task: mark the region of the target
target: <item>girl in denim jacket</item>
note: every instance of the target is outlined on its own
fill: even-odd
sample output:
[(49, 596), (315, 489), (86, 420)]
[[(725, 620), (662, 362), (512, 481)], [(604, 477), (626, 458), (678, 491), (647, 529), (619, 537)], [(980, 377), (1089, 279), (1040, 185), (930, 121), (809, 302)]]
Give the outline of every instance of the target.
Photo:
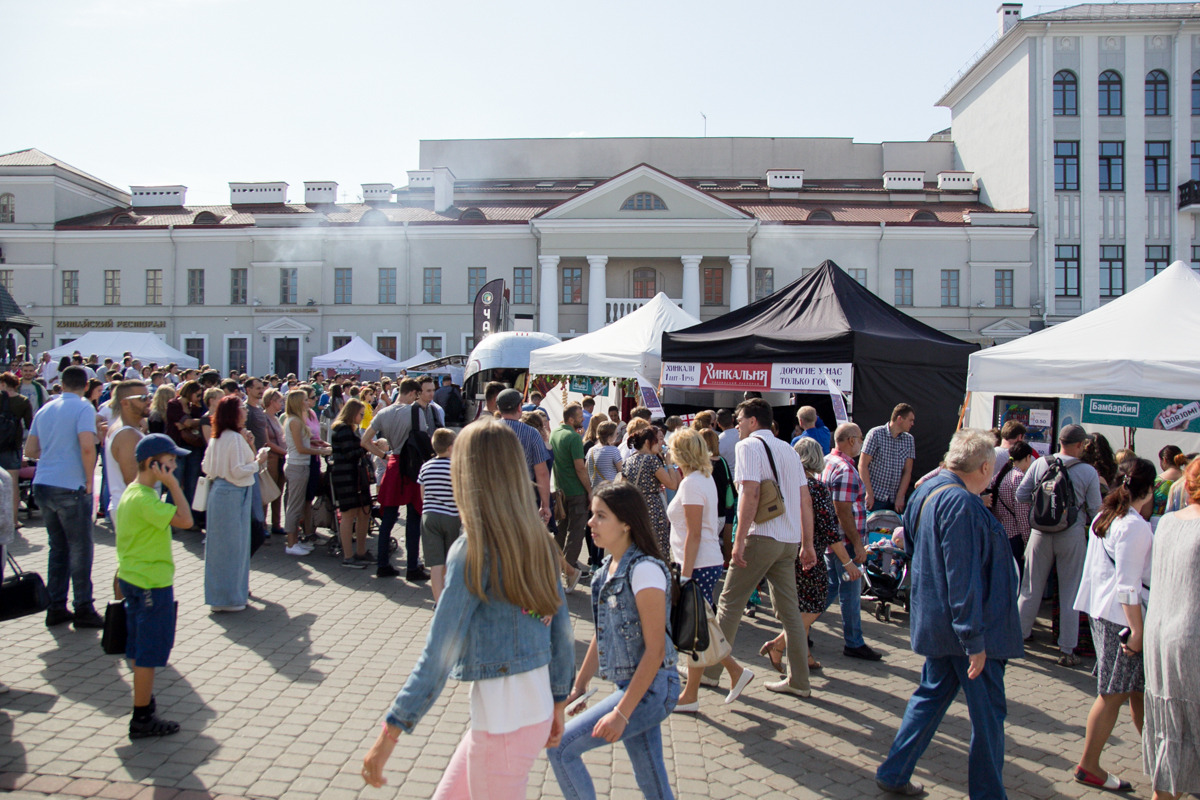
[(434, 798), (525, 798), (529, 771), (541, 750), (559, 744), (564, 726), (564, 711), (574, 669), (573, 637), (565, 597), (558, 579), (558, 552), (531, 499), (524, 457), (516, 435), (499, 421), (484, 419), (469, 426), (457, 439), (451, 461), (451, 484), (465, 534), (449, 549), (445, 587), (437, 605), (422, 654), (386, 716), (382, 731), (364, 760), (362, 777), (375, 788), (385, 784), (382, 772), (401, 732), (410, 732), (440, 694), (448, 675), (471, 683), (471, 723), (437, 788)]
[(673, 798), (664, 763), (660, 725), (673, 711), (680, 691), (675, 649), (667, 635), (667, 593), (670, 575), (659, 553), (655, 533), (643, 495), (631, 483), (603, 484), (594, 491), (589, 527), (596, 545), (608, 554), (591, 583), (595, 632), (567, 703), (583, 696), (595, 672), (617, 684), (618, 691), (569, 722), (559, 745), (548, 753), (566, 800), (596, 797), (591, 778), (581, 758), (586, 751), (621, 740), (627, 749), (638, 785), (646, 798)]

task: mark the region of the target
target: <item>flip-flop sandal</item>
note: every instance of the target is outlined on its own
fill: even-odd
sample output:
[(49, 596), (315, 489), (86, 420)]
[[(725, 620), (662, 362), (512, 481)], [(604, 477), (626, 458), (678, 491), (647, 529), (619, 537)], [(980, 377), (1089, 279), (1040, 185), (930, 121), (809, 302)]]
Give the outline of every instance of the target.
[(1073, 773), (1074, 780), (1078, 783), (1105, 790), (1116, 792), (1129, 792), (1133, 790), (1132, 784), (1128, 781), (1120, 779), (1110, 772), (1104, 780), (1080, 767), (1076, 767)]

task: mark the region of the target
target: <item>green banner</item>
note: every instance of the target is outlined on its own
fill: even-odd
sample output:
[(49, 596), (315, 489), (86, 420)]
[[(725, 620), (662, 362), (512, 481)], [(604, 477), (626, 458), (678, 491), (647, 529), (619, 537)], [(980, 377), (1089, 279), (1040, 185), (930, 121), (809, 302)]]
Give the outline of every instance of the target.
[(608, 383), (608, 379), (595, 377), (583, 376), (571, 376), (569, 383), (569, 390), (587, 395), (597, 395), (602, 394), (606, 391)]
[(1083, 401), (1082, 422), (1086, 424), (1101, 424), (1137, 428), (1200, 433), (1200, 402), (1189, 399), (1168, 399), (1137, 396), (1085, 395)]

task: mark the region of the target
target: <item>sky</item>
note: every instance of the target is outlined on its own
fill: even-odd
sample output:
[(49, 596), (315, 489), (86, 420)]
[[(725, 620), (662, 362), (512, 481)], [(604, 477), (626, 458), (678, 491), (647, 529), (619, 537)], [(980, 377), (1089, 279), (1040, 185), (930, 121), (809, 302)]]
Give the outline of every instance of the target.
[[(0, 85), (0, 154), (33, 146), (117, 186), (185, 184), (188, 205), (228, 203), (228, 181), (288, 181), (290, 201), (302, 201), (304, 180), (337, 180), (343, 201), (358, 199), (362, 182), (407, 183), (406, 170), (418, 168), (419, 140), (449, 138), (676, 136), (850, 137), (860, 142), (922, 140), (950, 124), (949, 111), (933, 104), (997, 30), (997, 0), (841, 0), (743, 0), (553, 2), (322, 0), (0, 0), (0, 30), (9, 79)], [(1027, 3), (1025, 17), (1063, 6)]]

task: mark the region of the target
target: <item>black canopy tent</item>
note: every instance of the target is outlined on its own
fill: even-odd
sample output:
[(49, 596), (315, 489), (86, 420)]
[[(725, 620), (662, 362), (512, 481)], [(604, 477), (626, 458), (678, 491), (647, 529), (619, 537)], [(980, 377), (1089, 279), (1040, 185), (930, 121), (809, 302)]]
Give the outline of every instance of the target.
[[(959, 407), (964, 396), (969, 355), (979, 348), (917, 321), (875, 296), (834, 263), (827, 260), (807, 275), (764, 298), (722, 316), (686, 329), (663, 334), (662, 359), (665, 376), (672, 363), (710, 362), (749, 365), (786, 364), (797, 365), (852, 364), (853, 417), (864, 430), (888, 421), (895, 404), (905, 401), (914, 407), (918, 419), (913, 430), (917, 453), (914, 480), (939, 462), (957, 425)], [(737, 387), (726, 382), (724, 388), (763, 389), (752, 381)], [(822, 387), (809, 390), (810, 394), (824, 393)]]
[(6, 360), (15, 358), (17, 350), (17, 343), (12, 335), (14, 331), (20, 334), (24, 340), (26, 359), (33, 361), (32, 350), (30, 343), (30, 333), (32, 328), (36, 326), (35, 321), (27, 316), (5, 288), (0, 285), (0, 349), (4, 353)]

